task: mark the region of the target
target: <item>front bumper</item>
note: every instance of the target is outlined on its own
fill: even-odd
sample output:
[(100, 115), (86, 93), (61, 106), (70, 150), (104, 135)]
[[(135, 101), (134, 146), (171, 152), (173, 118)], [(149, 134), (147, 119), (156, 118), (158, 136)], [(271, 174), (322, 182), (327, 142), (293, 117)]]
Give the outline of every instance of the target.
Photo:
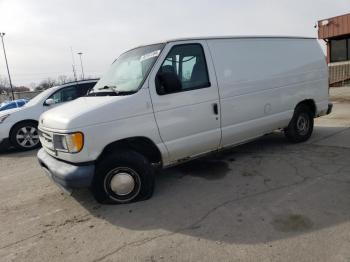
[(85, 165), (73, 165), (73, 164), (61, 161), (49, 155), (44, 149), (40, 149), (37, 155), (38, 160), (40, 165), (45, 170), (47, 175), (51, 178), (60, 186), (69, 191), (73, 189), (90, 187), (95, 171), (95, 164)]

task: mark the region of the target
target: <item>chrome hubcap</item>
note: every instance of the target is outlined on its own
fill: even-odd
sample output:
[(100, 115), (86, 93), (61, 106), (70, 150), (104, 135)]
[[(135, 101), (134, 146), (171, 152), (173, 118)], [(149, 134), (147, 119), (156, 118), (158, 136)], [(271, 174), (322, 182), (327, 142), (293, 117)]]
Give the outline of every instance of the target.
[(116, 173), (111, 180), (110, 185), (111, 189), (114, 193), (118, 195), (123, 196), (130, 194), (133, 190), (135, 186), (135, 181), (132, 175), (129, 174), (125, 172), (118, 172), (120, 173)]
[(307, 133), (309, 129), (309, 124), (310, 126), (309, 120), (306, 116), (302, 115), (301, 114), (298, 118), (297, 123), (297, 128), (298, 132), (300, 135), (304, 135), (307, 134)]
[(119, 203), (124, 203), (129, 202), (138, 196), (140, 192), (141, 188), (141, 179), (137, 172), (131, 168), (125, 167), (118, 167), (108, 172), (104, 179), (104, 191), (108, 194), (109, 198)]
[(16, 135), (16, 139), (17, 143), (23, 147), (28, 148), (29, 148), (36, 146), (39, 142), (39, 138), (38, 131), (35, 127), (29, 126), (27, 126), (20, 129), (19, 129)]

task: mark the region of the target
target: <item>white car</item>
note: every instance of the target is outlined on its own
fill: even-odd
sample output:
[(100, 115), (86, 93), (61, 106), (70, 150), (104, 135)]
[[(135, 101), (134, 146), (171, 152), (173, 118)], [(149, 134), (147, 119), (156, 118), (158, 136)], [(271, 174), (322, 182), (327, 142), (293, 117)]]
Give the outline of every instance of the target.
[(39, 94), (28, 102), (27, 104), (20, 108), (15, 108), (0, 112), (0, 147), (6, 147), (11, 145), (20, 150), (29, 150), (40, 146), (38, 131), (37, 127), (39, 117), (42, 113), (59, 105), (85, 95), (97, 82), (96, 78), (93, 80), (87, 80), (68, 83), (63, 85), (50, 88)]
[(112, 64), (111, 68), (97, 84), (88, 96), (44, 113), (39, 120), (40, 138), (43, 148), (38, 153), (39, 162), (49, 176), (60, 185), (69, 190), (81, 187), (90, 187), (98, 202), (125, 203), (148, 198), (152, 195), (154, 186), (154, 168), (175, 165), (209, 153), (246, 142), (278, 129), (284, 130), (286, 137), (292, 142), (303, 142), (312, 135), (314, 118), (330, 113), (332, 106), (329, 102), (328, 69), (324, 55), (316, 39), (296, 37), (214, 37), (172, 40), (162, 43), (138, 47), (123, 54)]

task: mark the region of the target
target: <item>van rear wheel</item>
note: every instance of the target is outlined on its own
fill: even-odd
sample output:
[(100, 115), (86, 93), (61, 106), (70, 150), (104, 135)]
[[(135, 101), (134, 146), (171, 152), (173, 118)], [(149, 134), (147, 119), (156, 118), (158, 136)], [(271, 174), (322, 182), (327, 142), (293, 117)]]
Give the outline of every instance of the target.
[(306, 105), (303, 105), (303, 104), (296, 107), (294, 114), (287, 128), (284, 130), (286, 138), (290, 141), (294, 143), (298, 143), (303, 142), (309, 139), (313, 131), (314, 123), (314, 117), (311, 109)]
[(95, 177), (92, 186), (92, 190), (96, 200), (101, 203), (117, 204), (121, 204), (133, 202), (150, 198), (153, 193), (155, 180), (153, 168), (147, 159), (137, 152), (128, 150), (115, 153), (107, 156), (97, 164)]

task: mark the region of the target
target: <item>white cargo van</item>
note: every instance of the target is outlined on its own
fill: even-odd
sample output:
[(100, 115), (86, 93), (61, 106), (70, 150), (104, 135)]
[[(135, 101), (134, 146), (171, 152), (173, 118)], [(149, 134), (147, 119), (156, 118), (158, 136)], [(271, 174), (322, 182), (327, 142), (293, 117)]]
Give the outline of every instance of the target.
[(87, 96), (42, 114), (39, 122), (40, 138), (43, 148), (38, 153), (39, 162), (53, 180), (66, 189), (90, 187), (98, 202), (125, 203), (151, 197), (154, 186), (154, 168), (171, 166), (228, 147), (240, 144), (279, 129), (283, 130), (291, 142), (303, 142), (311, 136), (314, 118), (330, 113), (332, 107), (329, 103), (328, 82), (328, 71), (324, 55), (316, 39), (292, 37), (214, 37), (171, 40), (166, 42), (138, 47), (122, 54), (112, 65), (110, 69)]

